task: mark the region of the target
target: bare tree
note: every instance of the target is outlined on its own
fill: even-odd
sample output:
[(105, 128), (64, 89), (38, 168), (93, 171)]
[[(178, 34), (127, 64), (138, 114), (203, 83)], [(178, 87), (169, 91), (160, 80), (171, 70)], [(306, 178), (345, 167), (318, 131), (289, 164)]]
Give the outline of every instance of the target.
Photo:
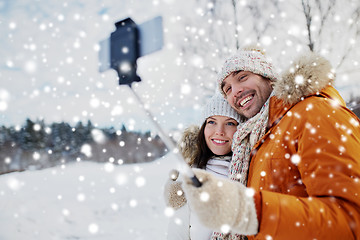
[[(186, 74), (185, 79), (190, 79), (193, 85), (201, 86), (204, 96), (208, 96), (213, 94), (215, 89), (215, 81), (219, 68), (224, 60), (246, 44), (249, 39), (254, 43), (258, 43), (274, 23), (271, 15), (267, 12), (261, 11), (264, 7), (268, 9), (274, 9), (274, 15), (278, 10), (277, 1), (273, 0), (270, 1), (264, 0), (246, 3), (236, 0), (197, 0), (194, 8), (195, 14), (189, 15), (183, 19), (184, 27), (184, 41), (180, 42), (182, 58), (186, 65)], [(192, 63), (197, 59), (201, 59), (198, 65)]]
[(236, 49), (239, 49), (240, 48), (239, 37), (239, 30), (238, 25), (239, 27), (238, 20), (238, 12), (237, 8), (236, 4), (237, 6), (237, 2), (236, 0), (232, 0), (232, 4), (234, 13), (234, 28), (236, 43)]
[[(249, 43), (267, 43), (265, 47), (277, 65), (281, 67), (287, 67), (290, 61), (301, 52), (307, 49), (321, 54), (331, 61), (337, 72), (337, 76), (341, 78), (343, 73), (356, 77), (360, 69), (356, 62), (360, 49), (357, 43), (360, 38), (360, 2), (356, 0), (308, 0), (288, 1), (266, 0), (251, 1), (229, 0), (197, 0), (190, 13), (183, 17), (183, 22), (185, 31), (179, 43), (182, 47), (181, 56), (186, 66), (186, 72), (184, 78), (188, 80), (194, 88), (201, 87), (202, 92), (198, 94), (198, 98), (203, 98), (213, 93), (216, 86), (215, 81), (217, 73), (224, 60), (231, 55), (238, 49)], [(272, 41), (263, 41), (270, 38)]]
[[(320, 52), (326, 43), (325, 39), (329, 39), (333, 42), (327, 45), (328, 52), (338, 55), (339, 60), (334, 68), (339, 69), (349, 57), (356, 45), (345, 41), (351, 39), (359, 39), (360, 35), (360, 28), (359, 24), (360, 16), (360, 3), (355, 1), (347, 0), (330, 0), (326, 1), (314, 0), (301, 0), (302, 12), (305, 19), (307, 32), (307, 45), (311, 51)], [(341, 30), (336, 27), (341, 18), (349, 17), (348, 22), (341, 22)], [(344, 49), (339, 49), (339, 43), (342, 39), (345, 40), (342, 44)], [(346, 11), (344, 11), (344, 5), (347, 5)]]
[(311, 51), (315, 50), (314, 49), (314, 45), (311, 28), (312, 24), (312, 16), (311, 7), (309, 3), (309, 0), (302, 0), (302, 5), (303, 11), (306, 21), (306, 27), (308, 35), (308, 46)]
[[(344, 63), (346, 59), (354, 49), (356, 45), (355, 44), (355, 39), (360, 39), (360, 3), (353, 11), (350, 19), (352, 19), (352, 20), (349, 25), (349, 31), (353, 31), (354, 32), (353, 36), (354, 42), (354, 44), (348, 44), (346, 49), (343, 53), (341, 58), (337, 66), (336, 65), (336, 69), (339, 69)], [(360, 68), (357, 69), (359, 72)]]

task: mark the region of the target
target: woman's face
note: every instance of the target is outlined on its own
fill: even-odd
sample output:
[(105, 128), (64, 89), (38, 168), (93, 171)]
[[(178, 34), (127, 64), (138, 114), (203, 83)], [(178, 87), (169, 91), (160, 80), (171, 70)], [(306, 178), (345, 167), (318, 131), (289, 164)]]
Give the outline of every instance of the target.
[(237, 125), (238, 125), (237, 121), (232, 118), (227, 117), (223, 116), (212, 116), (206, 119), (206, 124), (204, 130), (204, 134), (206, 143), (210, 150), (216, 155), (226, 155), (231, 151), (231, 147), (233, 135), (237, 129)]

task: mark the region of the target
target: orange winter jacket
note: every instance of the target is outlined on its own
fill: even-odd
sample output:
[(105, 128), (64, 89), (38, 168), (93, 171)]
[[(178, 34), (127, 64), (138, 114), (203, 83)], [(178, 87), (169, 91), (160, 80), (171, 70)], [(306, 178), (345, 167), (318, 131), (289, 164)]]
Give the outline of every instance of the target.
[[(293, 98), (294, 92), (289, 96), (285, 92), (299, 89), (292, 79), (299, 74), (310, 80), (310, 86), (304, 86), (305, 90), (315, 84), (314, 75), (321, 78), (316, 69), (312, 69), (308, 77), (300, 67), (299, 71), (286, 76), (280, 87), (275, 86), (275, 96), (270, 99), (270, 106), (268, 130), (261, 140), (254, 146), (248, 173), (248, 187), (252, 187), (261, 195), (259, 234), (247, 237), (251, 239), (296, 240), (319, 239), (360, 239), (360, 132), (359, 119), (348, 109), (337, 91), (327, 81), (322, 85), (317, 82), (319, 90), (314, 93), (300, 92)], [(306, 67), (319, 59), (310, 58), (301, 63)], [(330, 72), (324, 71), (324, 66), (320, 66), (325, 75)]]

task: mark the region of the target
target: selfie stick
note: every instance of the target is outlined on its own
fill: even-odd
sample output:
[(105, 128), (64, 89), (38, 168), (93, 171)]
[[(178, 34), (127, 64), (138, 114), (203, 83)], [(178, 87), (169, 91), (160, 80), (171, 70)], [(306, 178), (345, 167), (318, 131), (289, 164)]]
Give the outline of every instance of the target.
[(159, 124), (155, 119), (152, 114), (145, 106), (141, 99), (131, 85), (129, 85), (130, 88), (137, 100), (139, 104), (146, 113), (148, 117), (152, 122), (156, 128), (161, 138), (164, 142), (167, 148), (174, 153), (178, 160), (181, 165), (182, 171), (191, 179), (194, 186), (199, 187), (201, 186), (201, 182), (198, 179), (193, 172), (191, 168), (185, 161), (181, 155), (180, 156), (179, 150), (171, 139), (163, 130)]
[(119, 85), (128, 85), (142, 108), (158, 130), (159, 134), (169, 151), (173, 152), (181, 166), (179, 171), (185, 174), (191, 179), (194, 186), (200, 187), (201, 183), (195, 175), (190, 166), (186, 163), (175, 144), (163, 130), (150, 112), (145, 106), (141, 99), (132, 87), (132, 83), (142, 81), (136, 72), (137, 68), (136, 61), (139, 57), (143, 56), (158, 50), (162, 47), (162, 21), (160, 16), (154, 19), (138, 26), (132, 19), (128, 18), (115, 23), (116, 29), (113, 33), (112, 31), (110, 38), (100, 42), (100, 50), (99, 55), (101, 62), (99, 70), (102, 72), (112, 68), (118, 73), (119, 79)]

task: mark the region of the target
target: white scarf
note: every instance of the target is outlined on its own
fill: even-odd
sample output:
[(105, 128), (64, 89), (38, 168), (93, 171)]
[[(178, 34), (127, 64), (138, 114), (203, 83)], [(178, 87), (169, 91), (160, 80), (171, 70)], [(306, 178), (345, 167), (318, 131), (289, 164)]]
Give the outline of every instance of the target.
[(219, 157), (214, 157), (209, 160), (208, 161), (205, 170), (219, 177), (223, 177), (227, 178), (228, 177), (229, 167), (231, 159), (231, 156), (223, 156)]
[[(233, 137), (232, 149), (233, 153), (232, 159), (230, 164), (229, 173), (229, 179), (240, 182), (246, 186), (247, 182), (248, 172), (250, 161), (251, 150), (254, 146), (265, 134), (268, 121), (269, 111), (269, 101), (272, 95), (272, 93), (261, 109), (260, 112), (239, 126)], [(213, 232), (211, 240), (237, 240), (244, 239), (247, 237), (236, 234), (226, 234), (215, 232)]]

